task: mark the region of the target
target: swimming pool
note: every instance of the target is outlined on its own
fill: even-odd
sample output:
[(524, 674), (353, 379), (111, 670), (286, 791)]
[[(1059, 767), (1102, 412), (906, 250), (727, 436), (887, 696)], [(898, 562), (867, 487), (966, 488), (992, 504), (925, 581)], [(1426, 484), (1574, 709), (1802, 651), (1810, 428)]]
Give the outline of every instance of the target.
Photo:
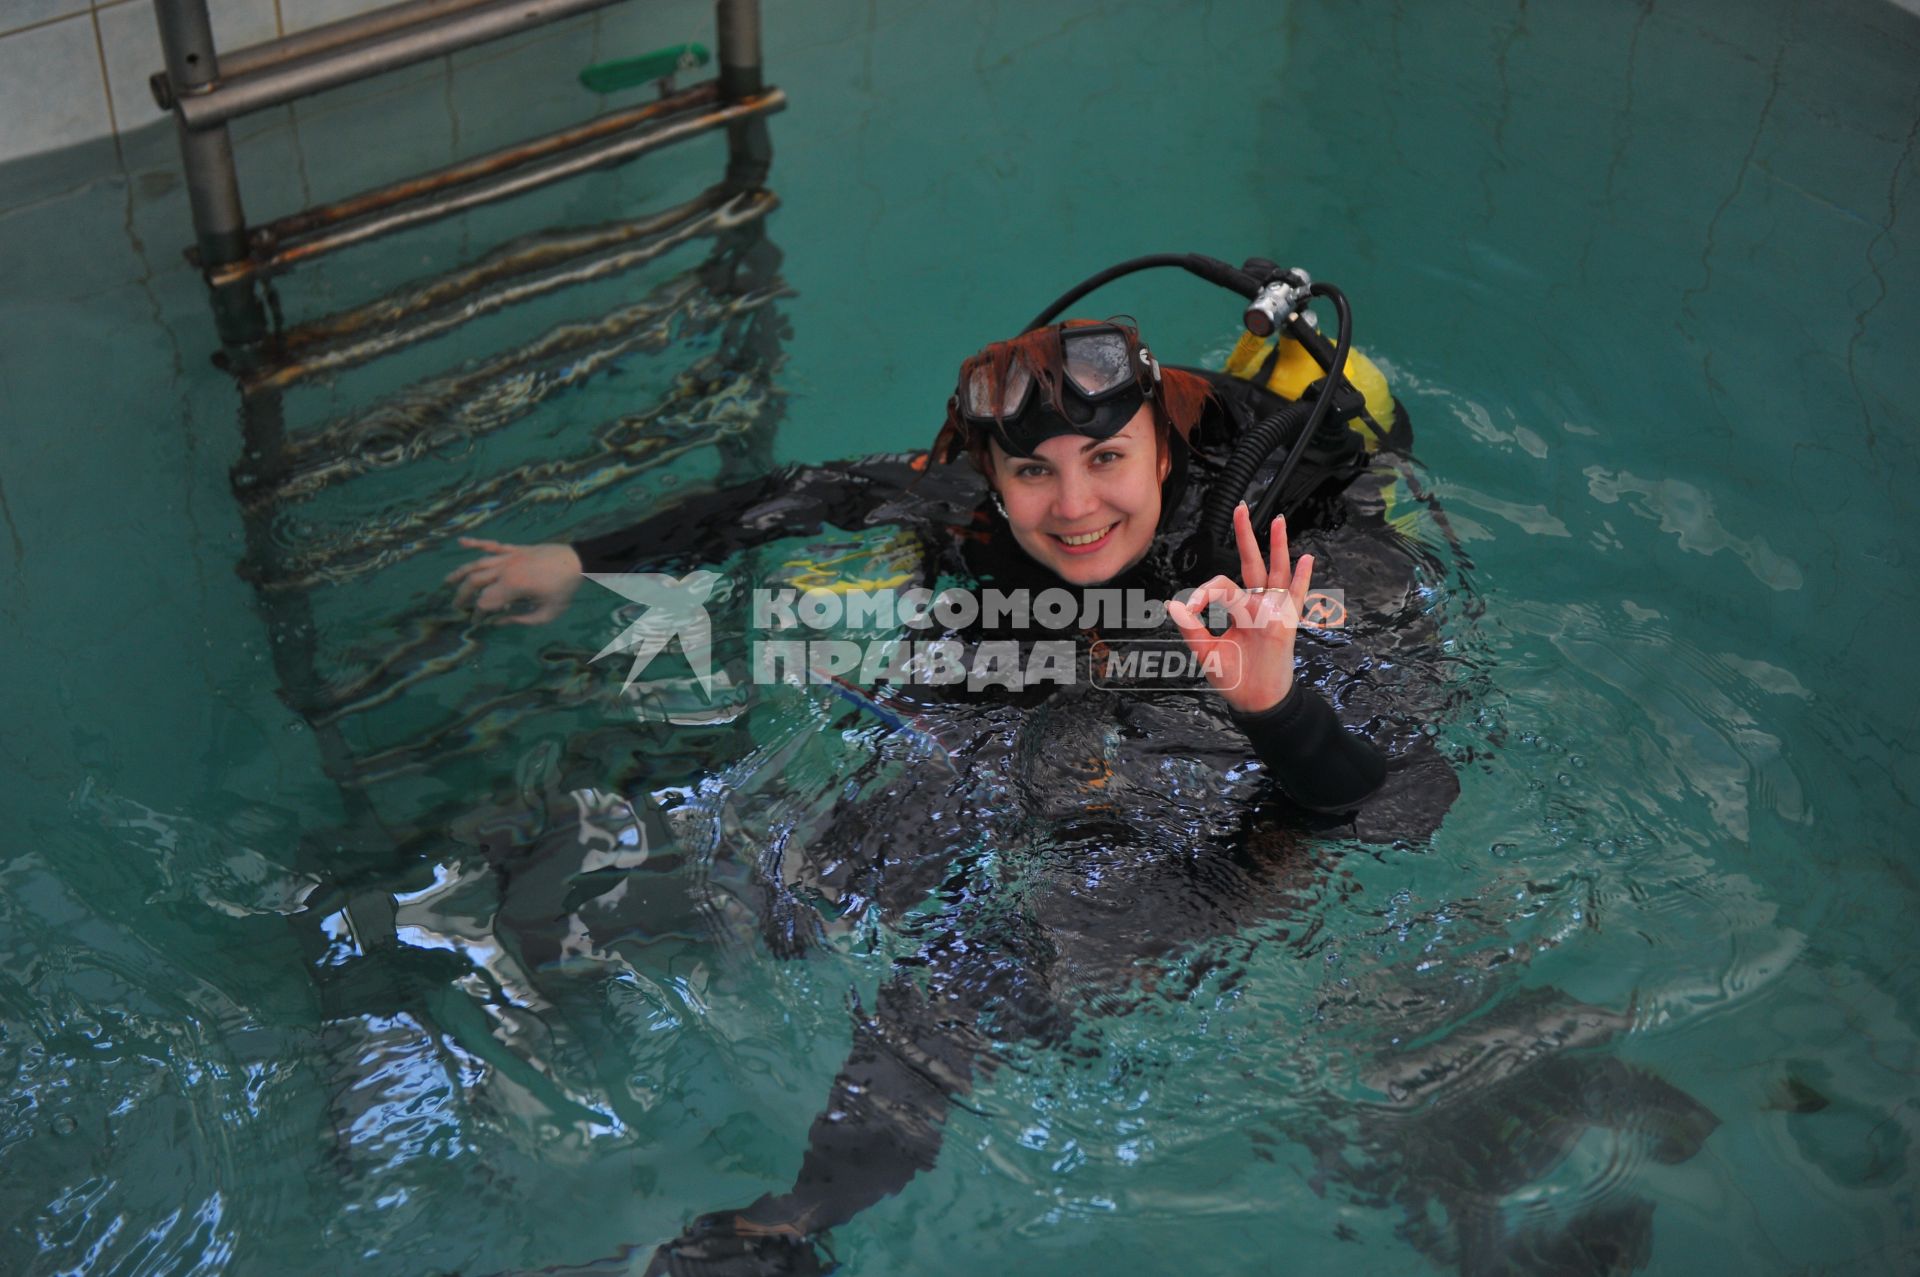
[[(1653, 1201), (1651, 1272), (1911, 1270), (1916, 992), (1906, 951), (1916, 677), (1898, 658), (1919, 611), (1912, 579), (1914, 229), (1920, 19), (1884, 3), (1815, 11), (1773, 0), (1750, 6), (1083, 4), (1022, 8), (829, 4), (769, 13), (768, 70), (794, 103), (775, 123), (773, 239), (785, 254), (779, 455), (804, 461), (926, 442), (955, 360), (1090, 271), (1141, 251), (1267, 252), (1341, 284), (1355, 300), (1360, 337), (1413, 408), (1425, 467), (1465, 544), (1475, 609), (1450, 622), (1487, 688), (1445, 732), (1466, 788), (1430, 851), (1346, 856), (1310, 953), (1260, 948), (1241, 979), (1109, 1021), (1094, 1055), (1027, 1054), (956, 1109), (937, 1168), (833, 1236), (848, 1271), (1064, 1270), (1425, 1271), (1404, 1216), (1330, 1175), (1293, 1130), (1330, 1103), (1344, 1132), (1380, 1098), (1368, 1080), (1393, 989), (1420, 978), (1474, 985), (1472, 957), (1498, 945), (1531, 955), (1515, 988), (1549, 988), (1633, 1018), (1596, 1056), (1644, 1067), (1705, 1103), (1721, 1123), (1695, 1158), (1665, 1167), (1632, 1138), (1588, 1137), (1504, 1205), (1519, 1220)], [(562, 963), (530, 989), (488, 986), (492, 947), (525, 945), (538, 920), (504, 915), (470, 851), (482, 825), (523, 836), (581, 783), (554, 762), (584, 737), (618, 751), (627, 723), (563, 705), (401, 784), (404, 798), (362, 822), (279, 688), (227, 471), (239, 449), (233, 384), (216, 370), (168, 136), (31, 160), (0, 173), (5, 403), (7, 839), (0, 899), (3, 1263), (21, 1272), (479, 1271), (583, 1262), (785, 1184), (847, 1044), (847, 990), (870, 1002), (889, 954), (856, 948), (786, 964), (671, 934), (617, 967)], [(240, 142), (257, 214), (385, 176), (348, 126), (372, 121), (429, 162), (518, 135), (523, 114), (581, 109), (567, 77), (619, 41), (649, 49), (681, 35), (583, 23), (524, 51), (337, 104), (338, 129), (270, 120)], [(516, 232), (690, 196), (716, 171), (716, 143), (342, 257), (286, 284), (297, 314), (349, 304)], [(437, 345), (290, 396), (294, 429), (342, 420), (488, 353), (644, 295), (665, 268), (497, 316)], [(436, 476), (525, 463), (654, 397), (704, 350), (696, 341), (532, 389), (513, 425)], [(332, 673), (393, 647), (392, 617), (427, 616), (451, 556), (434, 549), (312, 596), (318, 660)], [(500, 634), (355, 744), (367, 755), (544, 680), (552, 634)], [(1139, 315), (1163, 354), (1217, 361), (1234, 335), (1235, 307), (1197, 284), (1152, 277), (1101, 302)], [(385, 526), (420, 500), (398, 471), (287, 538)], [(314, 907), (333, 896), (388, 904), (400, 948), (372, 964)], [(698, 448), (559, 519), (603, 518), (715, 472)], [(551, 532), (555, 508), (522, 507), (488, 528), (511, 540)], [(650, 731), (643, 748), (701, 763), (707, 737)], [(408, 826), (406, 808), (473, 812), (469, 826)], [(1405, 1127), (1401, 1143), (1471, 1138), (1432, 1122)]]

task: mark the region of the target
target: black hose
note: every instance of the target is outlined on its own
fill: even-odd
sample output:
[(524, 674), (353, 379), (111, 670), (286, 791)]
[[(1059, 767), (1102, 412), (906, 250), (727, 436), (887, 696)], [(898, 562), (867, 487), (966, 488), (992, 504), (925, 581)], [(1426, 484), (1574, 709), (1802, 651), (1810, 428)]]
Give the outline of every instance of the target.
[[(1260, 528), (1272, 519), (1285, 488), (1311, 440), (1319, 433), (1337, 396), (1336, 390), (1344, 383), (1344, 370), (1352, 342), (1352, 318), (1349, 302), (1341, 290), (1331, 284), (1317, 283), (1310, 288), (1310, 295), (1324, 297), (1333, 302), (1338, 316), (1338, 337), (1331, 363), (1325, 366), (1326, 373), (1312, 416), (1304, 427), (1266, 493), (1252, 512), (1255, 527)], [(1304, 320), (1298, 322), (1305, 329)]]
[(1221, 260), (1197, 254), (1154, 254), (1124, 261), (1091, 277), (1057, 299), (1024, 327), (1022, 331), (1030, 331), (1053, 322), (1068, 307), (1109, 282), (1135, 272), (1156, 267), (1178, 267), (1229, 290), (1250, 298), (1258, 293), (1260, 284), (1253, 277)]
[(1233, 544), (1232, 531), (1233, 514), (1259, 469), (1292, 430), (1302, 425), (1318, 406), (1306, 401), (1297, 401), (1286, 405), (1261, 420), (1241, 437), (1212, 487), (1203, 510), (1201, 525), (1206, 544), (1213, 550), (1222, 552)]
[[(1234, 509), (1245, 499), (1251, 481), (1294, 424), (1304, 421), (1288, 455), (1252, 514), (1256, 531), (1272, 518), (1287, 483), (1303, 456), (1308, 445), (1323, 425), (1336, 397), (1334, 388), (1341, 385), (1352, 336), (1351, 309), (1343, 292), (1331, 284), (1314, 283), (1309, 294), (1331, 299), (1338, 313), (1338, 340), (1330, 359), (1321, 361), (1328, 372), (1314, 401), (1294, 401), (1265, 418), (1240, 438), (1208, 496), (1202, 515), (1202, 530), (1210, 551), (1230, 563), (1234, 558), (1232, 522)], [(1297, 337), (1317, 336), (1298, 318), (1289, 325)], [(1306, 342), (1317, 358), (1325, 353)]]

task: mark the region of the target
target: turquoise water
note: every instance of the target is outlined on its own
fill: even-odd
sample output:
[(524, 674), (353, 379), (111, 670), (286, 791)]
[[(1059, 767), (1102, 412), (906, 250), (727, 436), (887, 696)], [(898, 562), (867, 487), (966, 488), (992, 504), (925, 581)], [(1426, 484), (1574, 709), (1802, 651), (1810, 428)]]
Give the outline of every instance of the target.
[[(818, 5), (769, 11), (769, 68), (794, 105), (775, 121), (773, 240), (785, 254), (779, 456), (808, 461), (927, 441), (956, 359), (1112, 259), (1168, 249), (1296, 260), (1354, 297), (1360, 335), (1414, 411), (1423, 464), (1466, 552), (1436, 609), (1479, 691), (1443, 729), (1465, 791), (1429, 850), (1348, 855), (1302, 903), (1313, 941), (1256, 948), (1232, 989), (1215, 980), (1104, 1021), (1092, 1055), (1024, 1052), (955, 1111), (937, 1168), (832, 1237), (847, 1271), (1110, 1270), (1417, 1272), (1447, 1266), (1408, 1241), (1405, 1213), (1329, 1176), (1300, 1131), (1342, 1132), (1382, 1106), (1373, 1071), (1405, 989), (1555, 989), (1632, 1021), (1585, 1056), (1644, 1067), (1710, 1108), (1721, 1123), (1694, 1158), (1664, 1166), (1635, 1135), (1590, 1134), (1500, 1204), (1522, 1222), (1652, 1201), (1651, 1272), (1912, 1271), (1917, 992), (1906, 947), (1917, 690), (1902, 642), (1920, 616), (1911, 572), (1920, 284), (1913, 255), (1920, 20), (1887, 4), (1754, 5)], [(757, 755), (720, 759), (712, 734), (636, 729), (609, 692), (543, 702), (563, 655), (603, 643), (607, 618), (580, 610), (555, 632), (503, 632), (345, 735), (358, 759), (535, 688), (524, 718), (468, 729), (474, 748), (383, 778), (370, 804), (335, 782), (322, 736), (281, 702), (274, 616), (235, 571), (247, 533), (226, 474), (241, 452), (234, 385), (217, 370), (168, 136), (153, 132), (0, 170), (0, 499), (5, 517), (6, 840), (0, 870), (0, 1266), (11, 1272), (478, 1272), (588, 1261), (787, 1184), (848, 1042), (848, 990), (871, 1006), (890, 938), (794, 962), (668, 925), (601, 955), (521, 968), (552, 927), (566, 883), (502, 893), (477, 847), (494, 828), (535, 847), (554, 810), (640, 750), (712, 778), (751, 837), (790, 819), (764, 780), (823, 795), (866, 746), (823, 737), (782, 753), (799, 722), (756, 718)], [(568, 28), (510, 60), (470, 61), (262, 121), (240, 138), (251, 212), (262, 217), (579, 114), (575, 67), (699, 32), (700, 6)], [(528, 409), (482, 443), (350, 485), (273, 525), (284, 546), (349, 545), (447, 487), (553, 455), (655, 398), (705, 350), (693, 340), (521, 393)], [(707, 144), (326, 262), (281, 289), (294, 318), (361, 301), (537, 226), (594, 222), (689, 196), (718, 173), (718, 144)], [(695, 256), (514, 309), (286, 398), (291, 430), (361, 419), (468, 361), (639, 299)], [(437, 578), (460, 559), (428, 540), (396, 565), (306, 592), (321, 674), (362, 671), (438, 615)], [(1198, 283), (1152, 278), (1100, 302), (1138, 315), (1163, 356), (1216, 360), (1233, 338), (1236, 307)], [(501, 510), (488, 531), (525, 540), (610, 521), (719, 470), (696, 446), (591, 499)], [(1391, 1148), (1467, 1147), (1486, 1124), (1439, 1105), (1387, 1123)], [(356, 958), (339, 913), (395, 942)], [(453, 385), (424, 411), (452, 421), (475, 397)], [(1502, 984), (1485, 972), (1491, 950), (1525, 956)]]

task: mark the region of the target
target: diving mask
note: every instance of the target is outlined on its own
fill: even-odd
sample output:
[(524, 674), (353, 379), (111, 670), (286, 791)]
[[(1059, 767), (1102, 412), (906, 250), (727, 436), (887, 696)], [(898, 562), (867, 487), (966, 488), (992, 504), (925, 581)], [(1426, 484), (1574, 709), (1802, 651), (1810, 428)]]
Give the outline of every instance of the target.
[[(1032, 346), (1032, 335), (999, 346), (1015, 348), (1008, 352), (992, 347), (967, 363), (955, 398), (959, 415), (969, 426), (989, 430), (1009, 455), (1028, 457), (1047, 439), (1067, 433), (1100, 440), (1118, 433), (1159, 389), (1161, 369), (1131, 327), (1115, 323), (1065, 325), (1047, 332), (1057, 336), (1060, 352), (1058, 377), (1038, 374), (1018, 345)], [(1036, 387), (1044, 380), (1058, 382), (1057, 394), (1049, 386)]]

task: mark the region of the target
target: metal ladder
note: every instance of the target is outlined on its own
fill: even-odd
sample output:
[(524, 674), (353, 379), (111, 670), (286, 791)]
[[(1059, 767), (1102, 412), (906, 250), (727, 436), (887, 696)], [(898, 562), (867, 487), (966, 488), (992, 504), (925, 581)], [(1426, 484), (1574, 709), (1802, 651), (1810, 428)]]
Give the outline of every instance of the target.
[[(322, 766), (339, 791), (347, 825), (305, 838), (302, 859), (363, 940), (392, 947), (393, 876), (336, 875), (333, 843), (379, 851), (402, 879), (434, 856), (460, 812), (387, 792), (411, 776), (460, 768), (540, 715), (567, 714), (598, 693), (581, 651), (550, 650), (552, 685), (450, 693), (452, 717), (417, 724), (407, 706), (434, 706), (428, 687), (472, 662), (481, 631), (433, 598), (415, 597), (386, 617), (355, 618), (348, 659), (323, 669), (315, 608), (332, 589), (363, 590), (388, 570), (486, 519), (539, 509), (561, 522), (569, 510), (696, 448), (717, 451), (722, 478), (765, 470), (782, 401), (772, 376), (780, 361), (779, 254), (763, 230), (777, 199), (765, 186), (772, 155), (765, 119), (786, 101), (762, 80), (758, 0), (716, 0), (718, 77), (474, 158), (249, 226), (242, 209), (228, 123), (240, 116), (622, 0), (415, 0), (239, 51), (214, 50), (205, 0), (155, 0), (167, 69), (153, 78), (155, 97), (175, 116), (197, 241), (188, 254), (207, 279), (225, 365), (238, 389), (242, 448), (232, 479), (247, 542), (242, 571), (254, 584), (284, 702), (314, 731)], [(328, 255), (601, 168), (722, 128), (729, 144), (722, 179), (684, 204), (592, 226), (540, 229), (336, 313), (282, 323), (274, 279)], [(437, 371), (348, 414), (310, 427), (289, 428), (288, 395), (558, 290), (600, 287), (700, 239), (714, 243), (706, 258), (637, 298), (518, 339), (508, 348)], [(560, 455), (463, 480), (435, 462), (450, 437), (468, 443), (507, 430), (546, 400), (636, 355), (683, 350), (689, 338), (704, 345), (661, 399), (569, 432)], [(288, 534), (291, 513), (351, 491), (360, 479), (404, 468), (418, 473), (419, 499), (387, 521)], [(633, 727), (569, 731), (568, 754), (590, 760), (632, 751)], [(404, 739), (365, 726), (399, 707), (407, 721)], [(305, 946), (321, 943), (307, 919), (290, 919)]]
[(764, 117), (784, 107), (785, 95), (762, 82), (759, 0), (716, 0), (718, 77), (640, 107), (616, 112), (479, 157), (250, 227), (243, 211), (228, 124), (235, 119), (326, 90), (617, 3), (625, 0), (412, 0), (274, 40), (223, 53), (214, 44), (206, 0), (156, 0), (155, 9), (166, 67), (151, 80), (155, 100), (175, 117), (196, 237), (190, 255), (209, 281), (219, 335), (231, 358), (244, 365), (271, 355), (271, 328), (259, 286), (279, 271), (369, 239), (506, 198), (710, 131), (725, 128), (730, 155), (723, 188), (731, 194), (755, 190), (764, 182), (771, 156)]

